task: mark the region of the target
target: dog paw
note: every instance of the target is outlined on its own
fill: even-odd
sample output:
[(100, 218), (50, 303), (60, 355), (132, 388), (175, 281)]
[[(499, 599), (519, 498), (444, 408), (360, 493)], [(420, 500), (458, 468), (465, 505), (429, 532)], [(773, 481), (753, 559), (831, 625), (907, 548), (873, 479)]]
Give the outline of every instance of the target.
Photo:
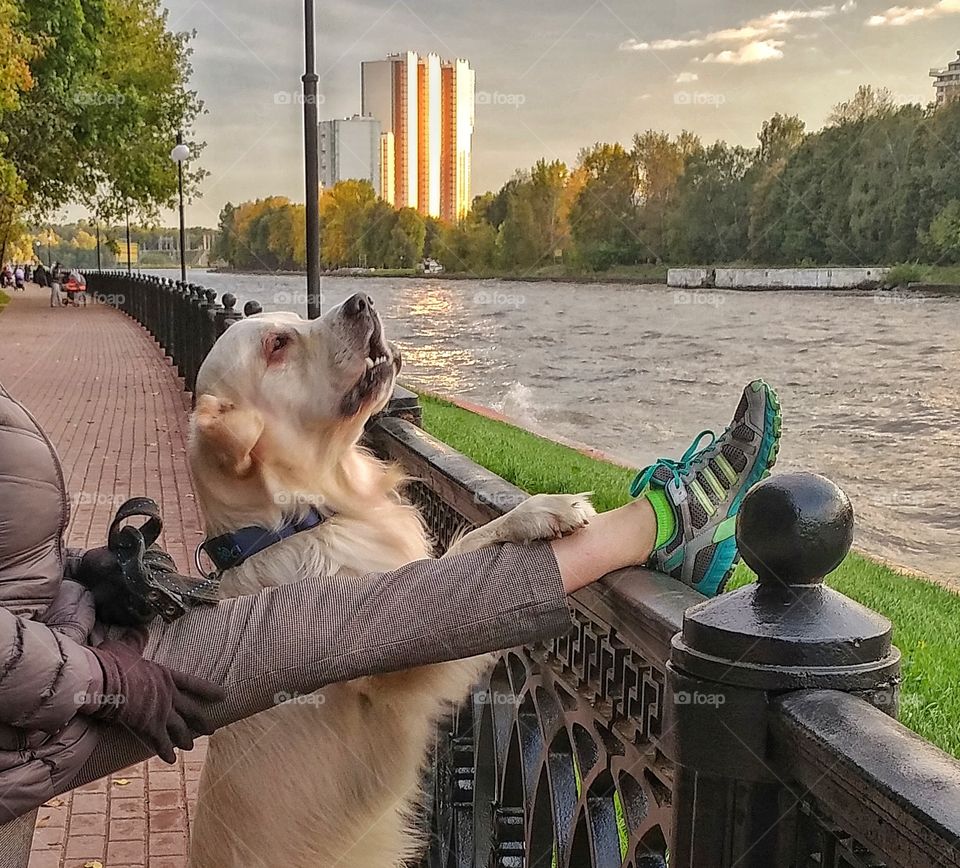
[(590, 517), (596, 514), (590, 499), (590, 493), (574, 494), (542, 494), (533, 496), (505, 516), (506, 529), (512, 543), (527, 544), (538, 541), (555, 539), (571, 534), (588, 524)]

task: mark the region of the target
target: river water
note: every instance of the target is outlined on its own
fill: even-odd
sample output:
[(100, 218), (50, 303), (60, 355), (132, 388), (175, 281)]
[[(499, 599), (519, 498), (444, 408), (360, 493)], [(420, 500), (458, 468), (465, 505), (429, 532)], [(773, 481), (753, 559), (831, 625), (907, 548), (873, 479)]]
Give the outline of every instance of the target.
[[(660, 456), (678, 456), (702, 428), (724, 429), (745, 383), (760, 376), (779, 389), (785, 422), (778, 470), (810, 469), (832, 478), (849, 493), (857, 515), (857, 546), (898, 563), (960, 584), (960, 306), (960, 297), (816, 292), (676, 292), (668, 287), (400, 279), (324, 278), (323, 303), (325, 308), (362, 289), (372, 296), (385, 318), (388, 336), (403, 348), (405, 384), (491, 406), (531, 429), (588, 443), (631, 465), (643, 466)], [(190, 279), (244, 300), (257, 299), (267, 309), (305, 309), (304, 277), (219, 274), (193, 271)]]

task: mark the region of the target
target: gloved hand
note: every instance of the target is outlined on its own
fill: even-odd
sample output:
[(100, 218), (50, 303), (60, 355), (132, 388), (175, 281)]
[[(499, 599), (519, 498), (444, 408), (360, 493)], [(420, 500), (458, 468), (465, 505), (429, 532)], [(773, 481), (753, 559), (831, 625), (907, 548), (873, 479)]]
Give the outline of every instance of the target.
[(81, 645), (87, 645), (95, 623), (95, 613), (93, 597), (88, 589), (74, 581), (65, 578), (61, 585), (57, 596), (40, 618), (45, 625)]
[(97, 619), (106, 624), (126, 626), (137, 626), (149, 624), (157, 614), (146, 601), (135, 596), (125, 582), (123, 572), (116, 556), (107, 546), (86, 550), (75, 570), (74, 578), (92, 592), (96, 606)]
[(104, 675), (103, 692), (81, 709), (82, 713), (107, 723), (125, 726), (145, 741), (161, 759), (172, 764), (176, 759), (174, 747), (190, 750), (193, 746), (194, 734), (209, 735), (214, 729), (204, 712), (203, 701), (221, 701), (225, 695), (222, 688), (211, 682), (161, 666), (141, 657), (146, 641), (146, 631), (133, 629), (120, 639), (107, 641), (90, 649), (100, 662)]

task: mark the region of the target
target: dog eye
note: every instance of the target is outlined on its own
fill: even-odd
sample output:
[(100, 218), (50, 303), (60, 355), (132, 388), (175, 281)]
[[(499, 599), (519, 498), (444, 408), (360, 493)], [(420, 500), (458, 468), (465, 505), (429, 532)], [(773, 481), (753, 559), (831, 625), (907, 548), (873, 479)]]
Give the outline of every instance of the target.
[(273, 337), (271, 345), (271, 352), (277, 352), (287, 346), (290, 340), (289, 335), (281, 334)]

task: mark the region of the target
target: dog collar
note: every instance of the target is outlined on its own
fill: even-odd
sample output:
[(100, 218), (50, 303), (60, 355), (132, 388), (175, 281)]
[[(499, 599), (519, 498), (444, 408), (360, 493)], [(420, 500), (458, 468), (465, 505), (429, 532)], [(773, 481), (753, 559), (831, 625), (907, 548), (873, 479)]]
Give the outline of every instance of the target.
[(317, 527), (326, 521), (328, 517), (323, 514), (315, 507), (311, 507), (303, 517), (289, 521), (276, 530), (259, 526), (248, 526), (205, 540), (198, 545), (195, 558), (198, 569), (203, 572), (200, 562), (200, 552), (206, 553), (220, 573), (240, 565), (249, 558), (273, 545), (298, 533)]

